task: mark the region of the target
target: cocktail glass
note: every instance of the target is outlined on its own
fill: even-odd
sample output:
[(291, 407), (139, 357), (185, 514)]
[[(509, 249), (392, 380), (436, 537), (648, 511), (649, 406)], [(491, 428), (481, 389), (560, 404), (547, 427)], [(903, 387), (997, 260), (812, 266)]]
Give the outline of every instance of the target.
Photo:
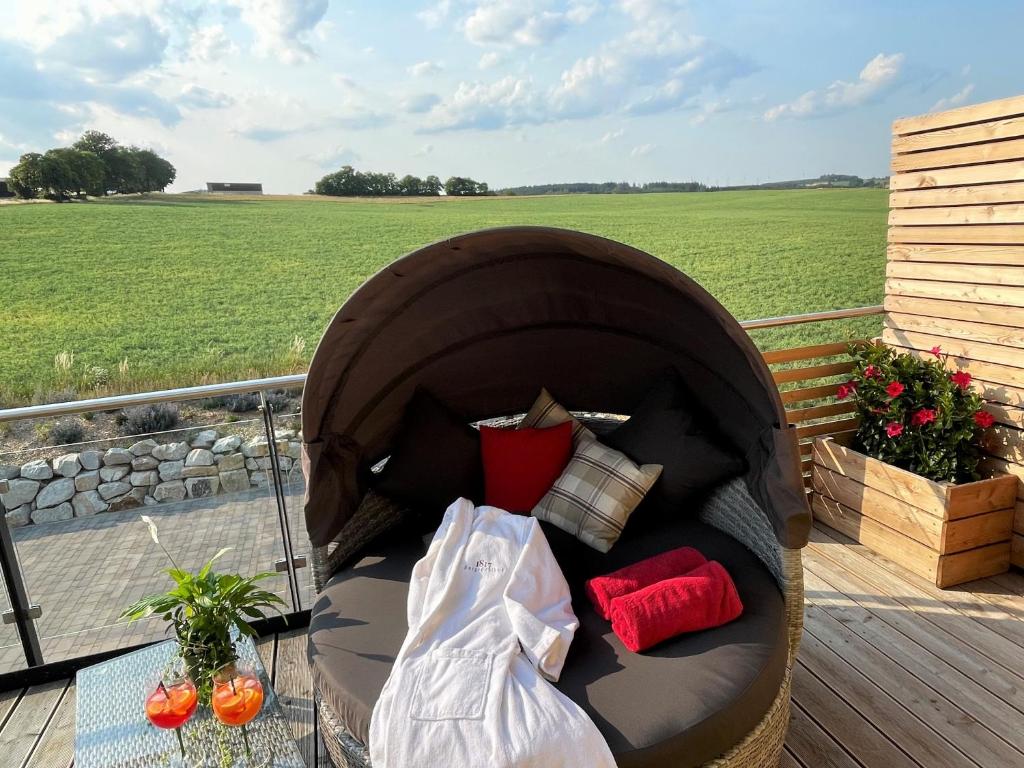
[(247, 726), (259, 713), (264, 700), (264, 690), (258, 674), (253, 665), (241, 660), (237, 660), (218, 669), (214, 674), (211, 705), (215, 715), (222, 724), (233, 727), (240, 727), (244, 742), (247, 764), (253, 768), (259, 768), (269, 765), (270, 755), (266, 749), (254, 749), (249, 737)]
[(198, 702), (197, 690), (180, 663), (172, 663), (169, 667), (153, 677), (148, 688), (150, 692), (145, 701), (145, 710), (147, 718), (157, 728), (173, 731), (177, 738), (180, 755), (180, 761), (171, 757), (171, 768), (195, 768), (200, 764), (200, 760), (187, 754), (181, 730), (184, 725), (195, 713)]

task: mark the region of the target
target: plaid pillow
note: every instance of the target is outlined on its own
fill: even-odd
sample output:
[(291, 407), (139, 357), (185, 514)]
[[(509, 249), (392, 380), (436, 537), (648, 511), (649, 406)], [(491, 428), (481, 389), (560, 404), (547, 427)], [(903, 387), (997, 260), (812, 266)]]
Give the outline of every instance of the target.
[(663, 466), (656, 464), (638, 466), (623, 454), (593, 439), (583, 441), (559, 478), (533, 510), (532, 515), (574, 535), (582, 542), (601, 552), (608, 552), (621, 534), (628, 518), (660, 475)]
[(542, 388), (541, 392), (527, 413), (519, 423), (516, 429), (552, 427), (570, 420), (573, 425), (572, 437), (574, 447), (579, 447), (581, 441), (595, 439), (594, 433), (571, 415), (571, 413), (558, 403), (546, 389)]

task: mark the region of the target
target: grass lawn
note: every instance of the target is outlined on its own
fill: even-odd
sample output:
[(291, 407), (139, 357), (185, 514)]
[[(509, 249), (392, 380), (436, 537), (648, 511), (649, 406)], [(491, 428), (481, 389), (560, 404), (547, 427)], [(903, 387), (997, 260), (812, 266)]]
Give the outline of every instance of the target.
[[(0, 311), (0, 406), (45, 400), (67, 387), (82, 395), (97, 391), (128, 391), (303, 370), (327, 321), (355, 288), (378, 269), (409, 250), (447, 236), (484, 227), (517, 224), (561, 226), (599, 234), (648, 251), (690, 274), (741, 319), (880, 303), (884, 276), (887, 193), (883, 190), (820, 190), (685, 194), (405, 200), (351, 200), (312, 198), (231, 199), (167, 195), (63, 205), (0, 205), (0, 275), (4, 275)], [(761, 334), (757, 341), (766, 347), (844, 338), (849, 332), (874, 333), (877, 317), (841, 324), (799, 327)], [(74, 352), (70, 372), (55, 369), (55, 355)], [(306, 343), (303, 350), (293, 347), (297, 336)]]

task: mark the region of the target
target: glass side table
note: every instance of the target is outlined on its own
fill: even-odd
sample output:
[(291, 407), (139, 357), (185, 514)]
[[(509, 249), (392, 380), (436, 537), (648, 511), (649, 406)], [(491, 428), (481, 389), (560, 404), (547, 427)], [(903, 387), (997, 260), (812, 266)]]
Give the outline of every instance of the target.
[[(163, 668), (175, 651), (174, 641), (166, 641), (78, 671), (76, 690), (77, 701), (74, 765), (78, 768), (158, 768), (169, 765), (172, 756), (178, 754), (178, 745), (173, 733), (155, 728), (147, 720), (144, 709), (147, 682), (153, 669)], [(272, 768), (306, 768), (278, 699), (251, 639), (243, 638), (237, 642), (239, 657), (253, 664), (263, 684), (265, 699), (260, 713), (247, 727), (251, 743), (263, 746), (270, 754)], [(247, 764), (240, 729), (226, 727), (217, 722), (208, 707), (201, 707), (181, 731), (189, 753), (201, 755), (208, 768), (244, 768)]]

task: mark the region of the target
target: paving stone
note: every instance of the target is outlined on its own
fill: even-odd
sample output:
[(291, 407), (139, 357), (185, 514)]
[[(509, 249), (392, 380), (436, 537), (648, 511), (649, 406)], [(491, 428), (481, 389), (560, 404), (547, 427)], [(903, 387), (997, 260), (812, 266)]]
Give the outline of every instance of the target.
[(104, 454), (103, 461), (104, 465), (108, 466), (125, 465), (130, 464), (134, 457), (130, 450), (123, 448), (110, 448)]
[(40, 459), (28, 462), (22, 465), (20, 469), (20, 474), (23, 478), (35, 480), (47, 480), (53, 477), (53, 471), (51, 467), (45, 460)]
[(238, 435), (234, 435), (221, 438), (213, 444), (212, 449), (213, 453), (220, 454), (230, 453), (238, 450), (241, 443), (241, 439)]
[(116, 482), (128, 476), (131, 467), (124, 465), (109, 467), (104, 467), (99, 470), (101, 482)]
[(79, 453), (79, 460), (84, 470), (98, 470), (101, 464), (103, 455), (103, 451), (95, 450), (86, 450)]
[(82, 472), (75, 477), (75, 489), (80, 492), (96, 490), (100, 482), (100, 474), (98, 470), (91, 470)]
[(75, 477), (82, 469), (79, 459), (78, 453), (67, 453), (52, 460), (52, 466), (55, 474), (65, 477)]
[(100, 513), (106, 511), (109, 505), (99, 494), (98, 492), (94, 490), (76, 494), (71, 501), (75, 517), (84, 517)]
[(42, 509), (36, 509), (31, 516), (32, 522), (36, 524), (40, 524), (64, 521), (72, 519), (74, 513), (72, 505), (68, 501), (53, 507)]
[(36, 496), (41, 484), (39, 481), (29, 479), (17, 478), (9, 480), (9, 491), (4, 494), (0, 494), (0, 501), (6, 509), (12, 509), (21, 505), (30, 503)]
[(185, 467), (202, 466), (212, 466), (215, 462), (213, 452), (205, 448), (195, 448), (189, 452), (185, 460)]
[(36, 497), (36, 505), (37, 509), (42, 509), (56, 506), (71, 499), (74, 495), (75, 491), (74, 482), (73, 478), (64, 477), (52, 481), (41, 489)]
[(123, 494), (130, 492), (132, 487), (129, 483), (121, 481), (100, 484), (97, 489), (100, 496), (106, 500), (110, 500)]
[(188, 443), (184, 442), (173, 442), (159, 445), (152, 450), (152, 456), (160, 461), (171, 461), (184, 459), (190, 450)]
[(181, 478), (184, 465), (184, 461), (180, 459), (172, 461), (164, 461), (159, 464), (158, 470), (161, 481), (168, 481)]

